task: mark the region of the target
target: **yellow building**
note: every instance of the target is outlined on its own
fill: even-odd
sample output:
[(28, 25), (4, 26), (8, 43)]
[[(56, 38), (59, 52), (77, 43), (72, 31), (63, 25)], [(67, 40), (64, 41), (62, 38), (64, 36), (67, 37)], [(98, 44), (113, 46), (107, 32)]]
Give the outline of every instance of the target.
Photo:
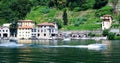
[(32, 38), (32, 29), (34, 26), (34, 24), (32, 20), (18, 20), (18, 25), (17, 34), (17, 38), (22, 39), (22, 38), (27, 39)]

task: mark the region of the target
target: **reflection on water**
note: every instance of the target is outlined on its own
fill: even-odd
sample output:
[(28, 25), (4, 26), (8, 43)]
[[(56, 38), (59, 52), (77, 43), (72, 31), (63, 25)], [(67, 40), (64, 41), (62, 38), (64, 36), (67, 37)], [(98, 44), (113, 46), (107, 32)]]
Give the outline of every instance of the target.
[[(22, 47), (18, 48), (20, 47), (14, 48), (8, 48), (0, 47), (0, 63), (119, 63), (120, 53), (120, 49), (119, 51), (120, 47), (120, 42), (118, 41), (112, 41), (100, 40), (102, 41), (98, 41), (100, 42), (98, 43), (107, 44), (108, 48), (106, 50), (98, 51), (93, 50), (89, 50), (85, 48), (76, 48), (72, 47), (70, 48), (64, 47), (54, 48), (38, 47), (26, 47), (20, 48)], [(22, 40), (18, 41), (18, 44), (31, 45), (36, 45), (34, 46), (43, 45), (48, 46), (46, 45), (55, 46), (67, 45), (72, 46), (83, 45), (87, 45), (97, 43), (93, 40), (74, 40), (67, 42), (61, 41), (63, 40), (57, 40), (59, 41), (55, 40)], [(8, 42), (6, 41), (0, 41), (0, 44), (4, 42)]]

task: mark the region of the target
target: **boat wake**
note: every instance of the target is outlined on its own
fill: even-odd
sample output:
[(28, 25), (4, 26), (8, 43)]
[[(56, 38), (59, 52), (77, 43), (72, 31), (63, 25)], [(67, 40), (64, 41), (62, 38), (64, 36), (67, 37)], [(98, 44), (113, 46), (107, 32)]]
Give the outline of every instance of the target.
[(25, 45), (23, 44), (18, 44), (14, 42), (8, 42), (6, 43), (2, 43), (1, 42), (0, 47), (21, 47)]
[(105, 50), (107, 48), (106, 45), (107, 44), (91, 44), (89, 45), (79, 45), (75, 46), (67, 45), (53, 46), (42, 46), (44, 47), (48, 47), (51, 48), (49, 47), (56, 48), (86, 48), (90, 50)]
[(40, 47), (53, 48), (86, 48), (90, 50), (103, 50), (107, 49), (106, 44), (96, 44), (82, 45), (77, 45), (73, 46), (69, 45), (59, 45), (55, 46), (49, 45), (35, 45), (33, 44), (29, 45), (19, 44), (15, 42), (9, 42), (5, 43), (1, 43), (0, 46), (1, 47), (13, 47), (11, 48), (17, 47), (21, 47), (25, 46), (30, 47), (35, 47), (33, 46), (37, 47), (35, 46)]

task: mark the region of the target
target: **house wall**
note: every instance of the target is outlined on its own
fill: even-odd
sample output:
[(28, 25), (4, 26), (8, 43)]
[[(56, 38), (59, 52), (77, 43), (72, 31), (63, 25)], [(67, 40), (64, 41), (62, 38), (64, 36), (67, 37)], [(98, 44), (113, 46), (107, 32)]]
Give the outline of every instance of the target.
[(10, 36), (10, 31), (8, 27), (1, 27), (0, 30), (0, 38), (5, 38), (3, 37), (9, 38)]
[(39, 39), (54, 39), (56, 37), (51, 35), (56, 35), (58, 32), (57, 28), (56, 28), (52, 26), (41, 26), (36, 28), (37, 32), (36, 33), (36, 37)]
[(104, 17), (100, 18), (102, 19), (102, 30), (109, 29), (111, 27), (112, 23), (112, 17), (111, 17), (107, 16), (109, 17)]
[(19, 38), (23, 38), (27, 39), (32, 38), (31, 34), (32, 35), (31, 29), (32, 30), (31, 28), (21, 28), (23, 29), (18, 29), (17, 34), (18, 39)]
[(26, 21), (22, 20), (24, 21), (18, 21), (18, 25), (17, 34), (17, 38), (21, 39), (22, 38), (27, 39), (32, 38), (32, 28), (34, 27), (34, 23), (31, 21)]

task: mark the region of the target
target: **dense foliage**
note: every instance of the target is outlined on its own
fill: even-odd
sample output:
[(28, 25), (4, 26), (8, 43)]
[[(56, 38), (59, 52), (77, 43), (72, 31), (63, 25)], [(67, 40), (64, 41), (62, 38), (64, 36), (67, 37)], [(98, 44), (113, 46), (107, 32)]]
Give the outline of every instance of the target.
[(108, 2), (108, 0), (95, 0), (95, 3), (93, 8), (98, 9), (99, 9), (105, 6)]
[[(9, 22), (11, 22), (16, 21), (20, 19), (24, 19), (27, 13), (28, 14), (31, 10), (31, 8), (39, 6), (47, 6), (51, 8), (63, 9), (64, 8), (69, 8), (69, 10), (73, 10), (77, 11), (86, 10), (92, 8), (90, 9), (95, 8), (96, 8), (95, 6), (99, 6), (101, 7), (97, 7), (98, 8), (96, 9), (103, 7), (107, 4), (108, 0), (98, 0), (100, 2), (97, 2), (97, 0), (4, 0), (0, 0), (0, 18), (1, 22), (0, 23)], [(44, 11), (44, 13), (45, 13), (49, 11)], [(2, 22), (3, 21), (5, 22)]]
[(0, 0), (0, 21), (2, 19), (3, 22), (4, 20), (8, 22), (12, 22), (11, 23), (19, 19), (24, 19), (24, 18), (26, 15), (31, 9), (32, 4), (31, 3), (29, 0)]
[(110, 32), (108, 35), (108, 39), (110, 40), (114, 40), (115, 38), (115, 33)]
[[(108, 14), (112, 15), (113, 10), (112, 6), (107, 6), (108, 0), (0, 0), (0, 25), (4, 23), (12, 23), (11, 28), (12, 30), (16, 30), (14, 28), (18, 27), (17, 26), (17, 20), (24, 19), (28, 19), (32, 20), (37, 23), (40, 23), (45, 21), (52, 22), (56, 22), (58, 25), (58, 27), (64, 30), (93, 30), (100, 29), (101, 25), (101, 24), (98, 23), (101, 22), (99, 17), (105, 15), (103, 14)], [(63, 25), (66, 24), (70, 24), (66, 26)], [(65, 13), (64, 9), (66, 9), (66, 13)], [(63, 20), (63, 16), (64, 14), (64, 19)], [(115, 3), (117, 4), (116, 1)], [(66, 17), (65, 15), (66, 14)]]
[(109, 32), (108, 28), (107, 30), (106, 28), (103, 32), (103, 36), (108, 36)]

